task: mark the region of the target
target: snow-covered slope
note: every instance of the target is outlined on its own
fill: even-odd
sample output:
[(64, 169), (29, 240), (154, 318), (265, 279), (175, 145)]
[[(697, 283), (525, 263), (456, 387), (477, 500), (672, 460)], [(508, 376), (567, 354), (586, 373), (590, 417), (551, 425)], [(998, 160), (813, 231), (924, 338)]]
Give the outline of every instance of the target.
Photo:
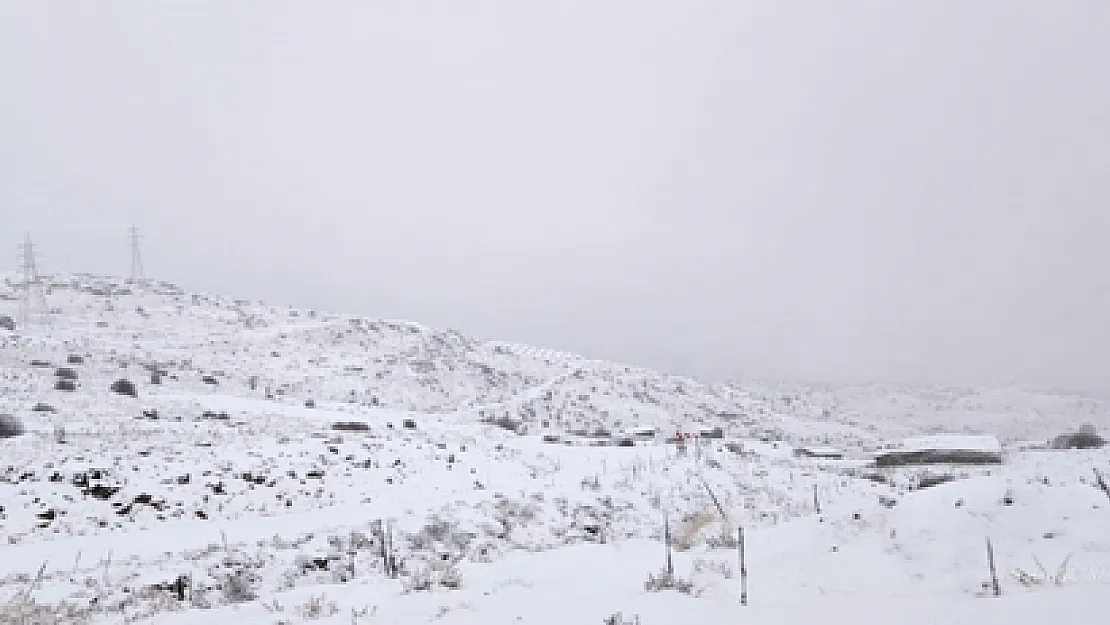
[[(1019, 390), (788, 387), (741, 383), (715, 384), (415, 324), (292, 309), (186, 292), (174, 285), (63, 275), (47, 280), (49, 312), (0, 335), (0, 412), (14, 415), (28, 431), (0, 443), (0, 622), (21, 613), (80, 622), (276, 622), (395, 623), (598, 623), (618, 612), (642, 622), (875, 622), (897, 611), (904, 622), (1040, 623), (1047, 613), (1074, 623), (1101, 623), (1110, 601), (1110, 496), (1096, 485), (1096, 473), (1110, 474), (1108, 451), (1024, 451), (1020, 443), (1107, 422), (1107, 401)], [(941, 433), (996, 435), (1005, 450), (1003, 466), (877, 469), (866, 466), (873, 452), (909, 437)], [(664, 522), (671, 524), (675, 573), (685, 590), (646, 590), (645, 580), (664, 566)], [(745, 526), (751, 605), (740, 608), (735, 536)], [(988, 536), (995, 552), (1004, 598), (982, 599)], [(793, 449), (806, 444), (844, 450), (844, 461), (799, 457)], [(721, 436), (668, 443), (676, 432)], [(134, 396), (109, 390), (120, 379), (134, 384)], [(0, 313), (18, 317), (15, 301), (0, 298)], [(396, 557), (392, 577), (382, 553)], [(9, 279), (0, 296), (16, 293)]]

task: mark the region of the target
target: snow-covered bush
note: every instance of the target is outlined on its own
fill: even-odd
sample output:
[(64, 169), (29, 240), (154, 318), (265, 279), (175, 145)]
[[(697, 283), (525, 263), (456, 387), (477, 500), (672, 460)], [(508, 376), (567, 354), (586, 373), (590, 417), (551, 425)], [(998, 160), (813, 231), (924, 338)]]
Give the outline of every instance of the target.
[(446, 562), (433, 560), (427, 562), (415, 564), (411, 570), (406, 570), (403, 585), (406, 592), (429, 591), (437, 586), (452, 589), (460, 589), (462, 582), (462, 577), (457, 567), (453, 564)]
[(693, 563), (693, 571), (695, 574), (706, 573), (710, 573), (718, 575), (725, 579), (732, 579), (734, 575), (733, 567), (730, 563), (716, 560), (709, 560), (702, 558), (696, 558)]
[(664, 570), (656, 574), (649, 573), (645, 586), (646, 592), (659, 592), (665, 590), (676, 590), (681, 593), (686, 594), (692, 594), (693, 590), (693, 586), (692, 582), (678, 578), (674, 574)]
[(294, 609), (297, 615), (306, 620), (313, 620), (321, 618), (330, 617), (338, 614), (339, 610), (337, 602), (328, 600), (324, 594), (318, 596), (312, 595), (305, 603), (298, 606)]
[(258, 597), (257, 588), (258, 576), (254, 571), (247, 568), (236, 568), (224, 576), (221, 587), (223, 597), (227, 603), (239, 603), (252, 601)]
[(1030, 573), (1020, 568), (1015, 568), (1010, 577), (1027, 587), (1041, 586), (1051, 583), (1057, 586), (1061, 586), (1066, 582), (1068, 566), (1072, 555), (1066, 556), (1058, 567), (1056, 573), (1050, 576), (1046, 569), (1039, 559), (1034, 556), (1033, 560), (1039, 572), (1035, 573)]

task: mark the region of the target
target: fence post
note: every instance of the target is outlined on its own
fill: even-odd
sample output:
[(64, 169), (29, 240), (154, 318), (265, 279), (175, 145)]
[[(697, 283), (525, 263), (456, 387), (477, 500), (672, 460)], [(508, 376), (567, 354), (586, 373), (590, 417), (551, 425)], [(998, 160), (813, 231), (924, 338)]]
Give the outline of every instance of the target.
[(740, 602), (742, 606), (746, 606), (748, 598), (747, 585), (747, 572), (745, 552), (745, 540), (743, 527), (738, 527), (738, 550), (740, 570), (741, 590)]
[(665, 515), (665, 536), (666, 558), (666, 571), (669, 576), (673, 576), (673, 563), (671, 549), (671, 541), (669, 527), (669, 515)]
[(998, 597), (1002, 594), (997, 576), (994, 554), (993, 545), (989, 537), (987, 537), (986, 541), (988, 562), (991, 579), (992, 591), (994, 597)]

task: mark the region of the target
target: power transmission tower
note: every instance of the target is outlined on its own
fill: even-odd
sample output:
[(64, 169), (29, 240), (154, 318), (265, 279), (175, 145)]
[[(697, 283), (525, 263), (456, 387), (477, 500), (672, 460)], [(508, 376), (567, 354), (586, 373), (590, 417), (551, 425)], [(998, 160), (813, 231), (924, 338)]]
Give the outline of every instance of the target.
[(144, 273), (140, 245), (141, 236), (137, 227), (132, 226), (129, 231), (129, 236), (131, 243), (131, 281), (134, 282), (143, 279)]
[(23, 273), (23, 292), (20, 304), (21, 316), (24, 323), (29, 322), (36, 308), (45, 313), (47, 307), (44, 293), (38, 271), (35, 252), (35, 245), (31, 238), (30, 233), (26, 233), (20, 256)]

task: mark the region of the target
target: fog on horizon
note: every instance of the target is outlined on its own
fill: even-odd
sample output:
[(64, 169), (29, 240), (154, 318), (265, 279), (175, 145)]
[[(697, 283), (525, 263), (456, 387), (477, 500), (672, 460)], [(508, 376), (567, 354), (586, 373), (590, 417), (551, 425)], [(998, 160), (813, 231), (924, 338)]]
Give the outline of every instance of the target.
[(143, 230), (146, 274), (197, 290), (375, 317), (400, 318), (714, 379), (760, 378), (1008, 385), (1110, 392), (1110, 4), (1098, 2), (930, 3), (654, 1), (475, 2), (50, 2), (15, 0), (0, 4), (0, 222), (12, 272), (24, 230), (35, 236), (43, 270), (127, 274), (129, 226)]

